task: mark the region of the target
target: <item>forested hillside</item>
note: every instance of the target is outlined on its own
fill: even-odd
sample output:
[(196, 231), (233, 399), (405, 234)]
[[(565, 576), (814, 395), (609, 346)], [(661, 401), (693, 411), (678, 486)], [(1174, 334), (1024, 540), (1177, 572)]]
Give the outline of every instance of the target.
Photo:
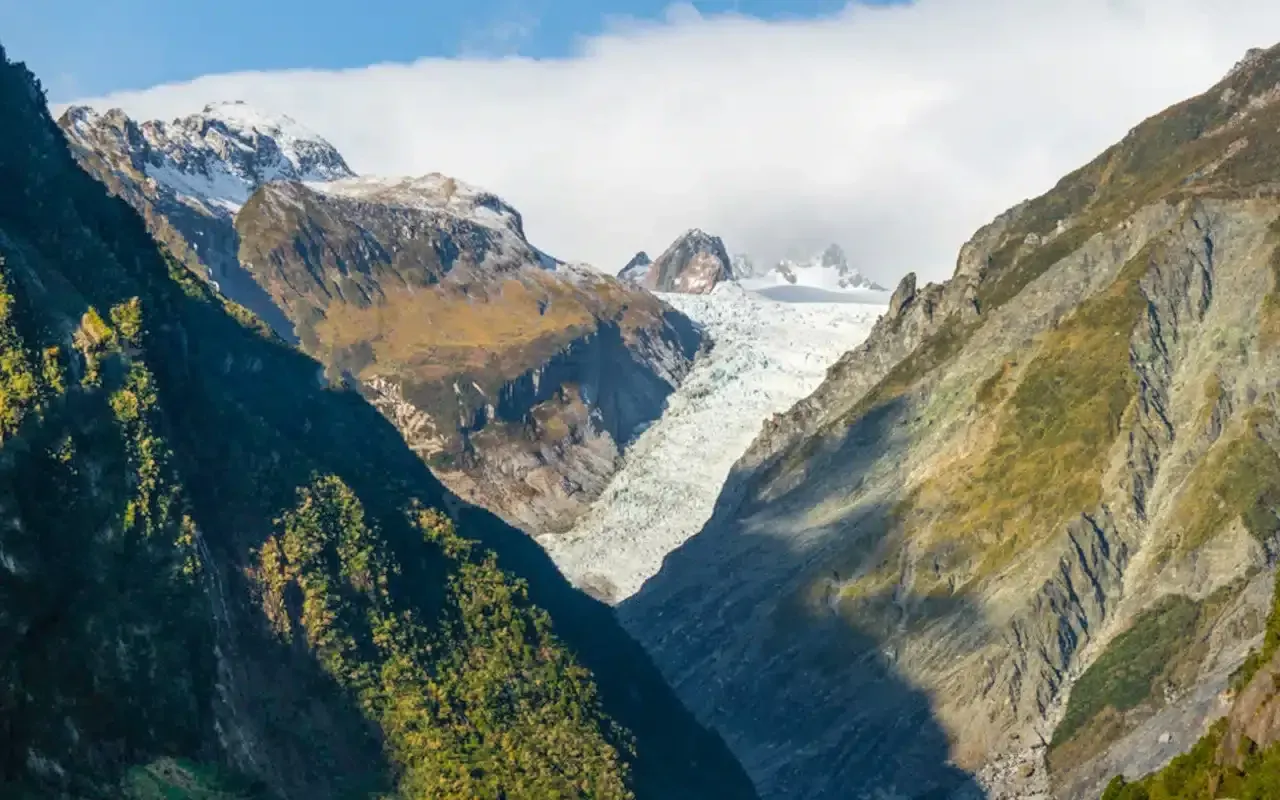
[(78, 168), (48, 113), (37, 81), (0, 53), (0, 624), (0, 794), (6, 797), (333, 798), (752, 797), (752, 787), (718, 738), (699, 728), (605, 608), (570, 588), (533, 543), (492, 516), (451, 499), (393, 429), (357, 392), (327, 383), (318, 364), (286, 345), (246, 310), (224, 302), (152, 241), (137, 214)]

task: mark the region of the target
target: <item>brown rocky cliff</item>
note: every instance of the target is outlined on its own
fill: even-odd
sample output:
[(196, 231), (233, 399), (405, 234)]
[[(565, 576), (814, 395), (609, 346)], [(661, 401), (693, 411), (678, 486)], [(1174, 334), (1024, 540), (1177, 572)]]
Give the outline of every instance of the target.
[(1217, 756), (1218, 763), (1241, 769), (1253, 748), (1265, 749), (1280, 741), (1280, 651), (1260, 668), (1234, 699), (1227, 717), (1227, 723)]
[(294, 319), (303, 348), (319, 357), (335, 377), (347, 375), (404, 430), (409, 442), (462, 497), (491, 508), (527, 531), (541, 533), (563, 530), (608, 483), (622, 449), (639, 427), (660, 415), (666, 397), (686, 374), (702, 341), (693, 325), (645, 291), (589, 269), (550, 261), (525, 241), (520, 216), (494, 196), (440, 175), (405, 181), (358, 179), (319, 189), (295, 183), (273, 184), (256, 193), (237, 216), (241, 262)]
[(520, 214), (496, 196), (442, 175), (386, 180), (354, 178), (335, 149), (286, 118), (269, 117), (237, 104), (221, 104), (173, 123), (136, 123), (118, 111), (103, 115), (71, 108), (59, 122), (82, 166), (144, 215), (151, 233), (227, 297), (251, 309), (282, 337), (320, 359), (332, 381), (351, 381), (400, 426), (409, 442), (456, 491), (529, 531), (544, 532), (566, 528), (603, 487), (633, 430), (660, 415), (664, 401), (690, 367), (702, 338), (690, 322), (638, 287), (549, 258), (526, 241)]
[(646, 287), (656, 291), (701, 294), (709, 293), (719, 283), (732, 279), (733, 275), (729, 257), (721, 239), (697, 229), (692, 229), (681, 236), (651, 264), (643, 281)]

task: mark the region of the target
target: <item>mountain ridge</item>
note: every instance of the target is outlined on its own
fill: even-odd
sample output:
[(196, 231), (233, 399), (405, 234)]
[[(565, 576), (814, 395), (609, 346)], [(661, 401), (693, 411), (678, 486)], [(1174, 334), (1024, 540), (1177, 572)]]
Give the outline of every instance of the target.
[[(693, 325), (648, 293), (582, 266), (552, 258), (526, 240), (521, 214), (495, 194), (439, 173), (413, 178), (356, 177), (329, 143), (285, 118), (274, 118), (238, 104), (221, 104), (173, 123), (135, 123), (118, 111), (99, 116), (70, 108), (59, 121), (83, 166), (142, 213), (154, 235), (219, 290), (267, 320), (282, 337), (325, 362), (330, 381), (352, 381), (400, 427), (414, 447), (455, 491), (534, 533), (566, 529), (603, 487), (635, 429), (659, 415), (663, 401), (686, 374), (703, 340)], [(187, 197), (195, 178), (172, 179), (170, 162), (197, 176), (236, 174), (238, 194), (220, 201)], [(165, 145), (166, 184), (146, 171), (158, 158), (150, 141)]]
[(754, 260), (744, 254), (735, 255), (735, 275), (740, 281), (746, 279), (751, 287), (756, 289), (771, 285), (796, 285), (831, 291), (869, 290), (876, 291), (887, 291), (884, 287), (866, 277), (855, 267), (850, 264), (844, 250), (837, 244), (832, 243), (821, 252), (798, 258), (792, 257), (780, 259), (773, 267), (758, 275)]
[[(906, 275), (867, 341), (837, 362), (814, 394), (771, 420), (731, 473), (711, 519), (619, 613), (700, 718), (722, 731), (766, 796), (844, 797), (872, 786), (1004, 797), (1075, 797), (1102, 790), (1115, 764), (1169, 756), (1195, 742), (1235, 666), (1261, 634), (1274, 559), (1280, 431), (1275, 426), (1275, 231), (1279, 51), (1255, 54), (1211, 90), (1138, 124), (1127, 137), (1039, 197), (1021, 203), (982, 228), (961, 249), (950, 281), (922, 286)], [(1080, 674), (1123, 647), (1125, 629), (1161, 637), (1172, 655), (1125, 696), (1091, 696)], [(892, 752), (877, 737), (904, 736), (894, 722), (908, 712), (926, 738), (944, 733), (947, 757), (929, 766), (908, 737)], [(933, 698), (923, 710), (908, 696), (899, 709), (866, 701), (890, 669)], [(1200, 622), (1172, 634), (1149, 615), (1158, 599), (1184, 597)], [(1155, 752), (1143, 755), (1150, 729), (1165, 711), (1186, 711)], [(876, 756), (831, 767), (842, 752), (881, 753)], [(1078, 727), (1050, 742), (1063, 717)], [(824, 712), (832, 705), (851, 710), (838, 720)], [(1228, 490), (1223, 475), (1249, 491)]]
[(733, 279), (732, 268), (728, 254), (721, 239), (698, 228), (692, 228), (681, 235), (644, 271), (632, 270), (641, 277), (640, 284), (653, 291), (698, 294), (710, 293), (717, 284)]
[[(606, 609), (571, 589), (533, 542), (492, 515), (453, 498), (405, 445), (400, 434), (357, 393), (316, 381), (320, 364), (284, 344), (259, 320), (213, 291), (153, 241), (142, 218), (78, 167), (28, 71), (0, 58), (0, 176), (0, 501), (6, 510), (0, 536), (3, 731), (0, 780), (7, 797), (131, 797), (336, 797), (350, 794), (415, 797), (536, 796), (590, 792), (605, 797), (755, 795), (716, 737), (695, 725)], [(253, 786), (217, 773), (236, 770), (254, 779)]]

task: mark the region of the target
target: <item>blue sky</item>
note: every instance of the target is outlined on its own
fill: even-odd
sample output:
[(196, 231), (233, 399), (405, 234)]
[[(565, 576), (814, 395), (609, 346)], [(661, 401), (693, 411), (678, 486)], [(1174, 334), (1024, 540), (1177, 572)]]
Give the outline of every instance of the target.
[[(221, 0), (209, 3), (166, 0), (0, 0), (0, 40), (14, 58), (24, 60), (41, 78), (53, 102), (188, 79), (212, 73), (304, 67), (345, 68), (390, 61), (404, 62), (423, 57), (517, 54), (539, 58), (571, 55), (577, 38), (602, 32), (612, 16), (660, 19), (672, 0), (281, 0)], [(693, 0), (702, 14), (736, 12), (766, 19), (821, 16), (839, 12), (847, 0)]]
[[(617, 270), (639, 249), (658, 253), (686, 228), (702, 227), (761, 260), (840, 243), (860, 269), (887, 286), (909, 269), (932, 281), (951, 274), (958, 249), (977, 227), (1023, 198), (1034, 196), (1111, 144), (1144, 117), (1211, 86), (1250, 46), (1271, 44), (1280, 29), (1280, 2), (1268, 0), (914, 0), (872, 10), (833, 0), (692, 0), (702, 17), (668, 12), (668, 0), (0, 0), (0, 42), (39, 74), (54, 105), (73, 100), (124, 110), (138, 120), (170, 120), (220, 100), (241, 99), (267, 113), (286, 113), (334, 143), (358, 173), (401, 177), (437, 171), (495, 192), (520, 209), (532, 242), (559, 257)], [(614, 25), (618, 16), (654, 24)]]

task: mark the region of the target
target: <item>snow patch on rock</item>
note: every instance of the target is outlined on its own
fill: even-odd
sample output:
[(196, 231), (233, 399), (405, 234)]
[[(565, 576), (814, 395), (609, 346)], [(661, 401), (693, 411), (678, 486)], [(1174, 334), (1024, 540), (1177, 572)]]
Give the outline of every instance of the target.
[(831, 363), (864, 340), (884, 306), (824, 303), (789, 304), (772, 301), (731, 284), (720, 284), (708, 295), (660, 294), (663, 299), (703, 327), (715, 343), (669, 400), (662, 418), (642, 433), (625, 453), (623, 464), (601, 496), (570, 532), (538, 538), (571, 582), (611, 603), (622, 602), (658, 572), (666, 555), (698, 532), (708, 519), (731, 467), (753, 441), (767, 416), (785, 410), (818, 387)]

